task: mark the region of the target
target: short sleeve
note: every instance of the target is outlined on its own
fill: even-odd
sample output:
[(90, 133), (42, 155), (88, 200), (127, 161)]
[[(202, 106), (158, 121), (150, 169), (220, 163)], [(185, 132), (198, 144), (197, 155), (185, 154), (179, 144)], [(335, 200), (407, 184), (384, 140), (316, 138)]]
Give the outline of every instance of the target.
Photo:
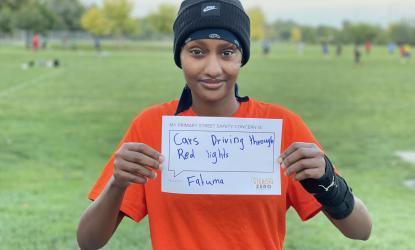
[[(288, 206), (293, 206), (300, 218), (304, 221), (310, 219), (320, 211), (322, 207), (320, 203), (315, 199), (313, 195), (307, 192), (302, 186), (300, 182), (289, 176), (287, 195)], [(285, 124), (284, 129), (282, 150), (285, 151), (292, 143), (297, 142), (303, 142), (314, 143), (321, 148), (320, 144), (316, 140), (310, 130), (298, 115), (293, 114), (285, 120)]]
[[(128, 142), (140, 142), (140, 135), (138, 127), (138, 119), (136, 118), (131, 125), (116, 149), (105, 166), (98, 179), (87, 197), (91, 200), (95, 200), (102, 193), (113, 174), (113, 166), (115, 157), (115, 153), (122, 144)], [(120, 210), (126, 215), (132, 219), (137, 222), (141, 220), (147, 213), (147, 209), (145, 195), (144, 185), (132, 184), (127, 189), (124, 195)]]
[(287, 193), (287, 197), (288, 203), (295, 209), (301, 220), (305, 221), (311, 218), (321, 211), (322, 206), (314, 197), (314, 196), (307, 192), (298, 181), (296, 181), (289, 177), (289, 185)]

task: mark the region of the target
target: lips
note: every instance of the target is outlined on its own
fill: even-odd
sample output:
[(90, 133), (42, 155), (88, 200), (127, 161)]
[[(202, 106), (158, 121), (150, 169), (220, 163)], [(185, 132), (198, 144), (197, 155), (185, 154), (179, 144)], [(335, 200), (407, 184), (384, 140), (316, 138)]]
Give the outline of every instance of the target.
[(224, 83), (225, 85), (225, 80), (215, 79), (204, 79), (200, 81), (203, 86), (208, 89), (212, 89), (212, 90), (220, 88)]

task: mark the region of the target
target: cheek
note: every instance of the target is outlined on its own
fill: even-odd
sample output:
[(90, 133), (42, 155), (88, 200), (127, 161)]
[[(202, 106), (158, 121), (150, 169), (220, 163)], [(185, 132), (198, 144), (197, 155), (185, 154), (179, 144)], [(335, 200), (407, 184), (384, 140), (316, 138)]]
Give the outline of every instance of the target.
[(182, 69), (184, 76), (187, 81), (189, 81), (194, 78), (197, 74), (197, 68), (196, 70), (195, 66), (190, 63), (184, 62), (182, 62)]
[(242, 57), (239, 53), (239, 55), (226, 65), (227, 70), (228, 74), (235, 75), (233, 76), (237, 77), (241, 68), (242, 62)]
[(191, 79), (193, 74), (194, 74), (195, 69), (193, 69), (194, 66), (189, 61), (186, 57), (182, 56), (181, 57), (181, 65), (184, 76), (186, 80), (187, 80)]
[(236, 78), (239, 74), (241, 67), (241, 63), (237, 62), (232, 63), (226, 65), (226, 70), (227, 74)]
[(181, 53), (181, 63), (182, 69), (186, 77), (191, 77), (196, 75), (201, 71), (202, 65), (192, 58), (184, 53)]
[(187, 71), (186, 71), (185, 67), (182, 66), (182, 68), (183, 74), (185, 79), (188, 84), (192, 82), (192, 75)]

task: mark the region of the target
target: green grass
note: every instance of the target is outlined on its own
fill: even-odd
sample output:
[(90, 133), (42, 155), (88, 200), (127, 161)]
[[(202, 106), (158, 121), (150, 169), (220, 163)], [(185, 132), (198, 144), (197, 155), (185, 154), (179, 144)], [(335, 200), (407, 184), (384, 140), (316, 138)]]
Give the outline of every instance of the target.
[[(112, 151), (136, 114), (146, 106), (179, 97), (184, 82), (181, 71), (176, 68), (169, 48), (159, 44), (155, 46), (148, 44), (131, 46), (126, 50), (112, 50), (105, 56), (97, 56), (92, 50), (62, 51), (43, 51), (37, 54), (14, 47), (0, 47), (0, 249), (77, 249), (75, 233), (80, 214), (89, 203), (86, 196)], [(288, 214), (286, 249), (413, 249), (415, 230), (415, 192), (402, 185), (403, 180), (415, 178), (415, 167), (398, 159), (394, 152), (398, 150), (415, 150), (415, 65), (413, 61), (402, 64), (397, 56), (386, 55), (386, 48), (375, 48), (372, 55), (363, 57), (364, 65), (358, 66), (352, 65), (352, 47), (345, 47), (343, 57), (322, 58), (318, 47), (306, 47), (305, 56), (298, 56), (293, 45), (274, 45), (271, 56), (265, 57), (260, 54), (260, 45), (255, 45), (250, 63), (242, 70), (239, 82), (241, 93), (264, 101), (283, 104), (301, 115), (352, 187), (356, 195), (366, 203), (372, 215), (374, 226), (371, 239), (367, 243), (345, 239), (321, 214), (303, 224), (291, 209)], [(146, 219), (140, 225), (125, 219), (106, 249), (151, 249)], [(64, 64), (58, 69), (35, 68), (28, 70), (21, 70), (21, 64), (32, 59), (43, 60), (57, 57)]]

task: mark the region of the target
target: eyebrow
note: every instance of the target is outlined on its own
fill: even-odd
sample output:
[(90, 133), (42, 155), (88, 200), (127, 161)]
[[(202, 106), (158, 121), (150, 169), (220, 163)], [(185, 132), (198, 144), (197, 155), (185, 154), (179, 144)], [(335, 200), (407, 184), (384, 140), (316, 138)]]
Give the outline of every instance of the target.
[[(227, 41), (221, 40), (217, 40), (222, 42), (217, 46), (222, 49), (227, 48), (232, 48), (237, 49), (237, 46), (234, 44)], [(208, 47), (208, 44), (204, 41), (205, 39), (202, 40), (197, 40), (193, 41), (188, 44), (186, 44), (190, 46), (190, 47), (198, 45), (202, 45), (203, 46)]]

